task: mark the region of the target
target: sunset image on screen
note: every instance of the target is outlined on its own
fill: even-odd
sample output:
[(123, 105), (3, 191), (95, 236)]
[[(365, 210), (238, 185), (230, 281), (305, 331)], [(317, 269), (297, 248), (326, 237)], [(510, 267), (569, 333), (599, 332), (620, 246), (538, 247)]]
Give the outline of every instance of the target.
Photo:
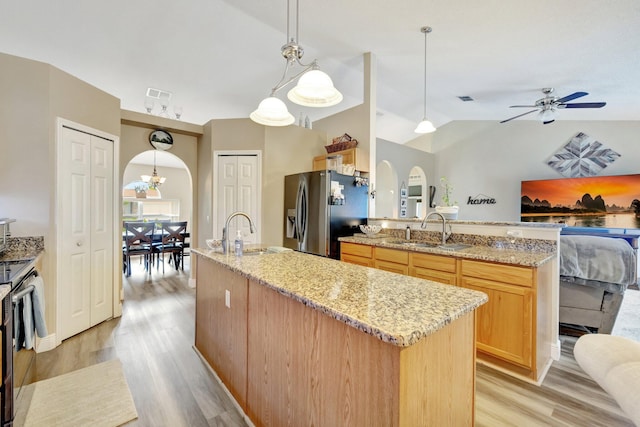
[(527, 222), (543, 222), (564, 223), (571, 226), (606, 227), (621, 228), (640, 228), (640, 174), (632, 175), (606, 176), (523, 181), (521, 187), (521, 220)]

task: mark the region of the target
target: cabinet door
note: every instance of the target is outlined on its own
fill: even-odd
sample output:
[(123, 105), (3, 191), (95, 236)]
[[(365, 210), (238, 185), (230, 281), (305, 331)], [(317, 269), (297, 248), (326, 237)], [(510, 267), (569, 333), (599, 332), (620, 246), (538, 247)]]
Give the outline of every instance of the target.
[(461, 286), (486, 293), (489, 298), (488, 302), (477, 309), (476, 338), (478, 350), (502, 359), (531, 369), (533, 365), (532, 355), (533, 341), (534, 298), (532, 290), (526, 287), (509, 285), (491, 281), (463, 276)]
[(196, 322), (195, 343), (196, 347), (214, 370), (244, 410), (246, 406), (247, 343), (248, 279), (225, 268), (217, 265), (204, 257), (198, 256), (196, 267)]

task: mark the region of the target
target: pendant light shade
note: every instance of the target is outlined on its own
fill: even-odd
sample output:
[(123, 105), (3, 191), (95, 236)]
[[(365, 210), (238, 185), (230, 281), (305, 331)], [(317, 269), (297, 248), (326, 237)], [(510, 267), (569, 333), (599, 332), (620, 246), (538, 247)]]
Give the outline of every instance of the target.
[[(257, 110), (250, 114), (250, 118), (257, 123), (269, 126), (286, 126), (294, 123), (295, 119), (288, 111), (286, 105), (274, 96), (278, 91), (298, 79), (298, 84), (287, 93), (289, 100), (299, 105), (310, 107), (327, 107), (335, 105), (342, 101), (343, 95), (335, 88), (331, 79), (327, 74), (319, 70), (316, 59), (309, 64), (304, 64), (300, 61), (305, 51), (298, 43), (298, 23), (299, 1), (296, 0), (296, 5), (295, 37), (290, 37), (290, 4), (291, 0), (287, 0), (287, 43), (281, 47), (281, 54), (286, 60), (284, 72), (281, 79), (272, 89), (270, 96), (261, 102)], [(289, 69), (297, 64), (304, 68), (292, 77), (287, 76)]]
[(271, 126), (287, 126), (295, 122), (295, 118), (288, 111), (284, 102), (277, 98), (273, 97), (269, 97), (261, 101), (257, 109), (249, 115), (254, 122), (264, 125)]
[(432, 28), (428, 26), (424, 26), (420, 30), (424, 35), (425, 42), (424, 45), (425, 46), (424, 51), (424, 109), (423, 120), (419, 123), (414, 132), (417, 133), (422, 134), (434, 132), (436, 129), (432, 123), (427, 119), (426, 108), (426, 97), (427, 75), (427, 34), (431, 32)]
[(432, 123), (428, 120), (426, 118), (418, 124), (414, 132), (417, 133), (422, 134), (434, 132), (436, 129)]
[(315, 107), (326, 107), (335, 105), (342, 101), (343, 97), (341, 93), (335, 88), (331, 79), (327, 74), (317, 69), (312, 69), (304, 74), (300, 77), (296, 86), (288, 92), (288, 98), (293, 102), (302, 106)]

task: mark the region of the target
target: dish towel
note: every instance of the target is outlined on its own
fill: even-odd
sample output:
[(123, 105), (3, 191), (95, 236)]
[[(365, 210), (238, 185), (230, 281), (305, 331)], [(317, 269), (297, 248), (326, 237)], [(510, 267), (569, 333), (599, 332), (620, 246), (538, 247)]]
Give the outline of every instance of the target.
[(33, 311), (32, 304), (31, 293), (28, 293), (22, 297), (23, 320), (22, 324), (24, 329), (24, 347), (28, 350), (33, 349), (33, 345), (35, 336), (35, 332), (33, 322)]
[(48, 335), (45, 319), (45, 308), (44, 285), (43, 279), (39, 276), (34, 276), (29, 284), (31, 284), (35, 287), (32, 293), (33, 315), (34, 324), (38, 337), (43, 338)]

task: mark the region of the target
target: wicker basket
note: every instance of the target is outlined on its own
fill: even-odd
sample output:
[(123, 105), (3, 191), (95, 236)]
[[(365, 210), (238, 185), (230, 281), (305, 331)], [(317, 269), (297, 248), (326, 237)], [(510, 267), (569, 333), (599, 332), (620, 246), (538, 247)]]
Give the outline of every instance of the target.
[(325, 146), (327, 153), (331, 153), (339, 151), (341, 151), (349, 149), (354, 148), (357, 146), (358, 142), (357, 140), (350, 140), (352, 141), (348, 141), (335, 143)]

